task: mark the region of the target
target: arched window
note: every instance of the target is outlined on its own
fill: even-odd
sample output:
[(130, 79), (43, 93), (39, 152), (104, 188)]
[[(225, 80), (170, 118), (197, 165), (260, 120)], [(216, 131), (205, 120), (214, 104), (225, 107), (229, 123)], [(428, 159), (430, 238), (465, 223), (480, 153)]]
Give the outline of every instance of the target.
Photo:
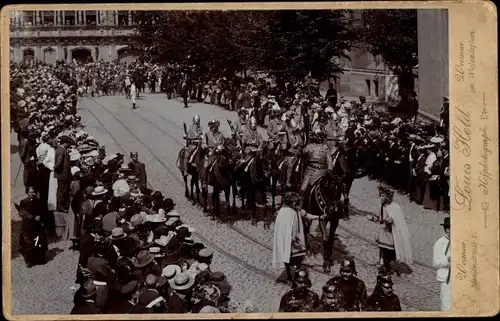
[(28, 48), (23, 51), (23, 61), (27, 62), (32, 61), (34, 61), (34, 50), (30, 48)]

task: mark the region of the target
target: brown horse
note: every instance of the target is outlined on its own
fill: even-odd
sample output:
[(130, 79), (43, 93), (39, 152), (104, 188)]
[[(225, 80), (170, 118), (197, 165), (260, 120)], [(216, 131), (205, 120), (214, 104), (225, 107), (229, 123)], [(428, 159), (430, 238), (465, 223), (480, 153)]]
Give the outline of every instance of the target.
[[(182, 175), (183, 176), (185, 187), (185, 198), (190, 199), (193, 205), (200, 202), (200, 192), (199, 179), (200, 171), (203, 167), (203, 162), (206, 152), (205, 150), (201, 148), (201, 144), (200, 142), (192, 153), (190, 157), (191, 159), (188, 163), (187, 168), (183, 168), (183, 160), (187, 151), (187, 148), (182, 148), (178, 155), (177, 162), (177, 167), (182, 171), (183, 171), (189, 175)], [(191, 176), (190, 186), (190, 190), (188, 186), (188, 176)], [(196, 199), (194, 196), (194, 189), (196, 186)]]

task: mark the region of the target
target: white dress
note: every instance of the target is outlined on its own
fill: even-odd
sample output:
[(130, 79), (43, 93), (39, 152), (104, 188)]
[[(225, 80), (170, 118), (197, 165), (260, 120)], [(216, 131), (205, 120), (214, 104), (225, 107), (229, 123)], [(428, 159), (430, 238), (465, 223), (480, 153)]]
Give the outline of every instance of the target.
[(48, 206), (48, 211), (55, 211), (57, 206), (57, 180), (54, 176), (55, 154), (55, 149), (51, 147), (47, 150), (47, 154), (43, 162), (42, 162), (45, 167), (51, 170), (49, 181)]

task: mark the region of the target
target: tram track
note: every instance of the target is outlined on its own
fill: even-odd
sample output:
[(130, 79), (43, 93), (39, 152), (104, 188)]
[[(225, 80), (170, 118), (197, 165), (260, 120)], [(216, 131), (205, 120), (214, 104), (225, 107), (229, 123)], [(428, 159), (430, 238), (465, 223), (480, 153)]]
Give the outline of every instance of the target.
[[(275, 282), (276, 276), (265, 270), (248, 263), (224, 249), (198, 232), (194, 232), (193, 234), (213, 249), (232, 261), (257, 274), (271, 281)], [(184, 187), (184, 182), (176, 174), (158, 155), (122, 122), (114, 113), (110, 111), (100, 103), (93, 98), (87, 97), (107, 113), (113, 117), (136, 141), (141, 144), (174, 179), (182, 187)], [(267, 244), (247, 233), (241, 229), (230, 224), (226, 224), (227, 227), (243, 237), (272, 253), (272, 248)], [(170, 138), (181, 147), (185, 146), (178, 138), (167, 132), (159, 126), (138, 113), (134, 113), (140, 118)], [(86, 109), (98, 122), (124, 153), (126, 152), (122, 145), (91, 110), (88, 106)], [(160, 115), (153, 111), (149, 110), (147, 111), (177, 128), (182, 129), (180, 126), (171, 120)], [(332, 275), (326, 273), (314, 266), (310, 266), (311, 272), (323, 275), (323, 276), (332, 277)], [(425, 307), (418, 306), (414, 303), (410, 304), (403, 298), (400, 298), (405, 305), (422, 310), (426, 310)], [(360, 258), (355, 259), (368, 266), (375, 266), (377, 265)], [(349, 253), (338, 248), (334, 248), (335, 251), (345, 255), (349, 255)], [(429, 294), (429, 290), (415, 283), (415, 285)], [(363, 241), (363, 237), (359, 237), (353, 233), (346, 231), (346, 232)], [(131, 107), (115, 102), (119, 106), (129, 109)], [(374, 243), (366, 240), (365, 242), (373, 245)]]
[[(375, 242), (367, 237), (348, 228), (339, 225), (338, 229), (339, 229), (347, 233), (356, 238), (374, 246), (378, 246)], [(150, 124), (179, 144), (180, 147), (184, 147), (184, 143), (176, 137), (162, 129), (162, 128), (148, 119), (144, 117), (139, 113), (135, 112), (139, 117)], [(183, 130), (180, 125), (165, 117), (157, 113), (150, 109), (145, 109), (149, 112), (160, 118), (171, 125), (179, 129), (180, 131)], [(428, 264), (416, 260), (412, 263), (421, 267), (434, 271), (434, 268)], [(367, 216), (363, 212), (353, 207), (348, 205), (349, 211), (357, 214), (358, 215)], [(243, 231), (236, 227), (233, 227), (234, 229), (239, 231), (239, 233), (247, 235), (250, 239), (254, 237), (247, 234)], [(335, 250), (347, 256), (349, 253), (338, 248), (335, 248)], [(258, 243), (264, 247), (268, 247), (268, 244), (264, 245), (261, 241), (254, 238), (254, 242)], [(130, 108), (122, 104), (118, 103), (117, 104), (123, 107)], [(353, 199), (357, 199), (354, 195), (349, 197)], [(370, 263), (370, 265), (376, 265), (374, 264)]]

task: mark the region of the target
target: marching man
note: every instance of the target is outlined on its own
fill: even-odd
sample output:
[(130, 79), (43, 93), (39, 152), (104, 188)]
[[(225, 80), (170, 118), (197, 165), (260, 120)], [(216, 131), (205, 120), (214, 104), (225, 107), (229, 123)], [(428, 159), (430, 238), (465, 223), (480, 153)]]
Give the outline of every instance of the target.
[(136, 109), (136, 95), (137, 91), (135, 83), (135, 81), (131, 83), (130, 90), (130, 94), (132, 102), (133, 107), (132, 108), (132, 109)]

